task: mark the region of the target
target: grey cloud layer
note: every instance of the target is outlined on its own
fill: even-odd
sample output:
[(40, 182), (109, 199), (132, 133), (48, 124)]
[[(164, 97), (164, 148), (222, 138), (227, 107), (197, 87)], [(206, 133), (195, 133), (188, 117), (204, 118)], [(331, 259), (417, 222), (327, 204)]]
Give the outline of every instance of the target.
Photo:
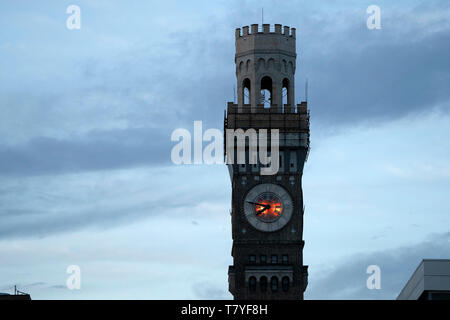
[[(417, 244), (388, 250), (384, 251), (353, 255), (343, 259), (344, 262), (333, 268), (328, 268), (322, 272), (322, 274), (317, 273), (310, 275), (307, 299), (395, 299), (398, 295), (422, 259), (432, 259), (447, 258), (450, 251), (450, 233), (429, 236), (431, 237), (424, 242)], [(366, 286), (366, 281), (369, 276), (366, 272), (368, 265), (378, 265), (381, 270), (381, 290), (369, 290)]]
[(23, 146), (0, 146), (0, 174), (11, 175), (61, 174), (60, 173), (111, 169), (134, 166), (167, 164), (170, 160), (170, 145), (166, 142), (170, 140), (170, 132), (154, 129), (141, 128), (143, 129), (113, 130), (105, 132), (92, 132), (86, 136), (76, 140), (49, 138), (43, 137), (33, 139)]
[[(173, 33), (165, 39), (149, 39), (149, 44), (136, 44), (105, 56), (93, 56), (77, 62), (74, 72), (74, 88), (67, 91), (49, 79), (46, 88), (54, 87), (57, 94), (36, 87), (33, 92), (3, 92), (3, 100), (8, 116), (2, 121), (8, 137), (21, 136), (30, 128), (35, 128), (27, 143), (15, 143), (13, 138), (0, 145), (0, 174), (30, 174), (102, 169), (168, 163), (171, 145), (170, 132), (178, 126), (190, 127), (193, 120), (204, 120), (205, 126), (221, 128), (223, 113), (227, 101), (232, 100), (232, 90), (235, 83), (233, 57), (234, 48), (233, 29), (226, 23), (216, 28), (214, 37), (205, 37), (204, 33), (188, 31)], [(334, 16), (328, 14), (307, 16), (308, 10), (297, 18), (291, 13), (282, 18), (283, 10), (272, 12), (273, 20), (299, 21), (298, 34), (297, 100), (303, 99), (303, 80), (308, 76), (310, 84), (309, 97), (313, 124), (326, 124), (331, 127), (349, 126), (363, 122), (387, 121), (414, 112), (426, 111), (438, 106), (448, 111), (450, 98), (450, 60), (447, 55), (450, 50), (450, 27), (437, 12), (441, 10), (443, 15), (450, 11), (449, 6), (441, 3), (418, 10), (383, 11), (383, 28), (378, 31), (367, 31), (364, 15), (357, 11), (350, 11)], [(428, 24), (418, 23), (420, 15), (429, 16), (434, 13)], [(66, 131), (80, 134), (59, 138), (55, 136)], [(98, 132), (112, 136), (105, 142), (97, 137)], [(242, 17), (234, 17), (233, 21), (254, 22)], [(143, 138), (136, 144), (132, 142), (139, 133)], [(30, 103), (30, 97), (35, 97), (36, 103)], [(17, 121), (21, 126), (11, 126)]]

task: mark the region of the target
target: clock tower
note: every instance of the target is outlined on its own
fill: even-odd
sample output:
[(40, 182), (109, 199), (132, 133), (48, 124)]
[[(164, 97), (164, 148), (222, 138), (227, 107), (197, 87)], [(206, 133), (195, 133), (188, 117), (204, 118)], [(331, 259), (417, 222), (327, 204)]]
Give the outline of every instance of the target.
[[(224, 120), (225, 138), (225, 154), (232, 184), (232, 205), (231, 214), (233, 243), (232, 250), (233, 264), (228, 271), (229, 290), (236, 299), (302, 299), (307, 285), (307, 267), (303, 263), (303, 221), (304, 209), (302, 189), (302, 174), (309, 150), (309, 114), (306, 102), (294, 103), (294, 78), (296, 66), (296, 30), (287, 26), (263, 24), (261, 29), (257, 24), (252, 24), (250, 31), (248, 26), (236, 29), (235, 38), (236, 51), (235, 59), (238, 95), (237, 103), (228, 102)], [(274, 146), (278, 148), (277, 160), (269, 155), (270, 163), (265, 165), (261, 158), (253, 160), (249, 140), (244, 137), (245, 162), (236, 161), (239, 145), (233, 146), (238, 137), (227, 135), (231, 131), (257, 132), (260, 143), (260, 131), (267, 129), (268, 150), (272, 151)], [(263, 174), (261, 169), (273, 165), (278, 159), (278, 170), (272, 174)], [(274, 144), (270, 137), (273, 132), (278, 132), (278, 144)], [(231, 142), (234, 149), (228, 149)]]

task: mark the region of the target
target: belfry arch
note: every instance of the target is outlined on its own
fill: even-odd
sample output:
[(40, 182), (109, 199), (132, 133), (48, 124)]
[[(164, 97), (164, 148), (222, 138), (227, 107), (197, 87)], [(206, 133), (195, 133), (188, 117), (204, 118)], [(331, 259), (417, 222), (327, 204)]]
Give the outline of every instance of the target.
[(263, 76), (261, 80), (260, 85), (261, 101), (260, 103), (264, 105), (264, 108), (270, 108), (273, 103), (273, 88), (272, 79), (268, 76)]

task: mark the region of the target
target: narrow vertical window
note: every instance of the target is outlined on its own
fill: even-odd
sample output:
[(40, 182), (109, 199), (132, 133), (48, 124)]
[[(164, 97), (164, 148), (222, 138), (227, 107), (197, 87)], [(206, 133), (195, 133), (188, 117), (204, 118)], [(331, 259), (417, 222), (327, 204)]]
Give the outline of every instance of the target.
[(267, 262), (267, 258), (266, 255), (261, 255), (260, 258), (260, 262), (261, 264), (265, 264)]
[(249, 278), (249, 290), (252, 292), (256, 291), (256, 278), (253, 276)]
[(282, 289), (285, 293), (286, 292), (289, 290), (289, 278), (286, 276), (282, 278)]
[(277, 264), (278, 262), (278, 256), (276, 255), (272, 255), (271, 258), (271, 263), (273, 264)]
[(278, 278), (274, 276), (271, 279), (271, 288), (272, 292), (274, 292), (278, 291)]
[(268, 283), (267, 278), (266, 276), (262, 276), (260, 279), (260, 288), (261, 292), (266, 292), (267, 290), (267, 285)]

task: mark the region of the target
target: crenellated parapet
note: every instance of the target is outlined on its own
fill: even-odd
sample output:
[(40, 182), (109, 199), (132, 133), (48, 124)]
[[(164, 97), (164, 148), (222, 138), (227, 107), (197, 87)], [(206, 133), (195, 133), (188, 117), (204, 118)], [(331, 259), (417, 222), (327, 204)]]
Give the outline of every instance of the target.
[(238, 95), (238, 104), (241, 109), (248, 103), (251, 107), (253, 113), (260, 109), (260, 104), (264, 104), (266, 108), (275, 108), (279, 111), (287, 109), (286, 107), (294, 105), (294, 77), (296, 69), (296, 29), (278, 24), (273, 25), (265, 24), (261, 25), (253, 24), (250, 27), (246, 26), (236, 29), (235, 36), (236, 51), (235, 56), (236, 72)]
[(273, 27), (269, 24), (263, 24), (261, 29), (258, 24), (252, 24), (251, 29), (247, 26), (242, 27), (242, 34), (241, 32), (241, 28), (236, 28), (235, 35), (237, 39), (243, 36), (253, 35), (258, 34), (275, 34), (282, 35), (286, 37), (294, 38), (295, 40), (296, 34), (296, 28), (291, 28), (288, 26), (283, 26), (280, 24), (274, 24)]
[(271, 29), (271, 25), (267, 24), (263, 24), (261, 29), (258, 24), (252, 24), (250, 30), (248, 26), (243, 27), (241, 33), (241, 28), (237, 28), (235, 33), (236, 39), (236, 53), (235, 57), (238, 58), (247, 54), (254, 52), (255, 50), (261, 53), (267, 52), (268, 53), (276, 51), (295, 58), (296, 45), (296, 29), (288, 26), (283, 26), (280, 24), (275, 24)]

